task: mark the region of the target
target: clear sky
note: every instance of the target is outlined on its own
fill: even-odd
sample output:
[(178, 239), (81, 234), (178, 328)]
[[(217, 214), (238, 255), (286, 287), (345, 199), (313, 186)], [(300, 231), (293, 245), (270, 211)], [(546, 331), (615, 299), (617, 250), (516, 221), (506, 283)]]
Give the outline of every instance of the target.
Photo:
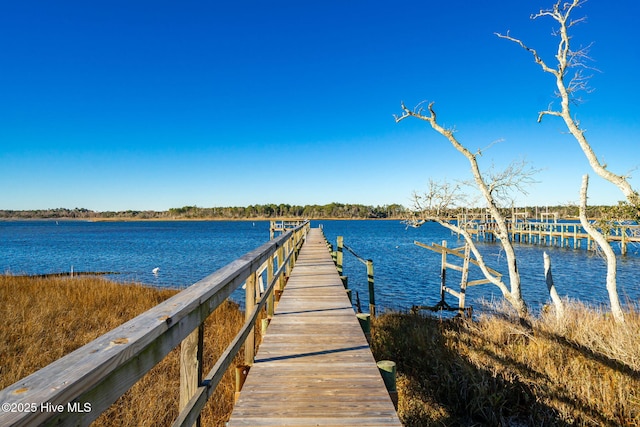
[[(536, 124), (537, 114), (553, 100), (554, 84), (521, 48), (492, 34), (511, 30), (552, 62), (555, 48), (551, 19), (529, 20), (530, 14), (551, 6), (552, 1), (338, 0), (311, 1), (77, 0), (0, 0), (0, 209), (86, 208), (96, 210), (164, 210), (189, 204), (203, 207), (273, 203), (320, 204), (335, 202), (379, 205), (400, 203), (408, 206), (412, 191), (426, 188), (429, 178), (453, 180), (468, 178), (468, 164), (444, 139), (419, 120), (393, 121), (402, 101), (411, 106), (423, 100), (434, 101), (440, 122), (457, 128), (459, 140), (474, 150), (501, 140), (482, 155), (482, 166), (504, 166), (509, 160), (525, 158), (542, 171), (521, 204), (562, 204), (578, 200), (581, 175), (591, 170), (574, 140), (567, 134), (560, 119), (550, 117)], [(574, 43), (584, 45), (594, 42), (591, 52), (597, 71), (590, 82), (594, 90), (575, 111), (596, 151), (615, 173), (632, 173), (638, 189), (640, 157), (640, 73), (640, 3), (636, 0), (605, 1), (591, 0), (579, 11), (588, 21), (575, 28)], [(616, 203), (623, 195), (591, 173), (590, 204)]]

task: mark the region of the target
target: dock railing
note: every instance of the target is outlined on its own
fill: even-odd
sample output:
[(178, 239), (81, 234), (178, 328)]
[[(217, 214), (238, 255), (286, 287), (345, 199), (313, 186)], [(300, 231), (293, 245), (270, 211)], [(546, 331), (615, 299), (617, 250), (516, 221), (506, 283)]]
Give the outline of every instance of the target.
[(375, 290), (373, 260), (369, 259), (365, 259), (359, 255), (350, 247), (345, 244), (343, 236), (337, 236), (337, 249), (335, 252), (335, 261), (338, 272), (343, 278), (343, 249), (345, 249), (349, 252), (366, 267), (367, 280), (369, 296), (369, 310), (371, 317), (376, 317)]
[[(181, 345), (180, 413), (173, 426), (196, 425), (202, 408), (244, 344), (245, 350), (245, 363), (252, 364), (255, 356), (255, 324), (261, 309), (266, 306), (272, 315), (275, 290), (282, 290), (309, 228), (309, 222), (304, 222), (232, 262), (162, 303), (36, 372), (0, 391), (0, 400), (3, 409), (0, 413), (0, 426), (62, 425), (87, 425), (95, 419), (179, 344)], [(243, 284), (245, 284), (245, 324), (206, 376), (202, 376), (203, 325), (209, 315)], [(267, 270), (267, 286), (262, 296), (256, 285), (258, 273)]]

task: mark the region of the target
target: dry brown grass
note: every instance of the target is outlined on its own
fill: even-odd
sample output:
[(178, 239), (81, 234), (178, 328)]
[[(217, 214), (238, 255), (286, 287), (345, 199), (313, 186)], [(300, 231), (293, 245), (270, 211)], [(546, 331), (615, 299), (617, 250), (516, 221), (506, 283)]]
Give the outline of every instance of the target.
[[(155, 289), (138, 285), (123, 285), (92, 277), (66, 278), (33, 278), (0, 276), (0, 311), (3, 320), (0, 324), (0, 336), (4, 337), (0, 344), (0, 389), (8, 386), (172, 296), (176, 291)], [(96, 421), (94, 425), (115, 426), (169, 425), (177, 417), (179, 393), (179, 349), (174, 349), (167, 357), (137, 383)], [(204, 372), (210, 370), (221, 353), (243, 324), (244, 316), (234, 303), (226, 303), (212, 314), (205, 325)], [(234, 395), (234, 377), (232, 372), (228, 372), (203, 412), (203, 425), (223, 426), (231, 412)]]
[(524, 328), (505, 316), (485, 316), (474, 322), (457, 319), (441, 321), (433, 317), (397, 313), (387, 314), (376, 319), (373, 331), (373, 348), (377, 358), (396, 360), (398, 364), (399, 414), (406, 426), (451, 425), (479, 425), (640, 426), (640, 315), (637, 310), (629, 311), (626, 325), (617, 325), (607, 314), (576, 304), (570, 304), (565, 322), (557, 322), (551, 312), (533, 320), (533, 329)]

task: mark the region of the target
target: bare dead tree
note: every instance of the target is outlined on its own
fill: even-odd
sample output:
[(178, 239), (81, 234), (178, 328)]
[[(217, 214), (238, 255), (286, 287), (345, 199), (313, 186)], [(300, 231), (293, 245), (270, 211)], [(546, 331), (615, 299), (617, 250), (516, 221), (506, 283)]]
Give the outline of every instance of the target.
[(614, 319), (619, 323), (624, 323), (624, 316), (617, 291), (617, 260), (614, 252), (604, 235), (598, 231), (594, 225), (589, 222), (586, 214), (587, 200), (587, 194), (589, 178), (588, 174), (585, 174), (582, 179), (582, 184), (580, 194), (579, 216), (582, 227), (588, 232), (597, 243), (604, 253), (607, 265), (606, 286)]
[(510, 290), (500, 277), (494, 276), (487, 267), (486, 263), (470, 234), (464, 226), (458, 223), (453, 223), (449, 215), (450, 212), (455, 211), (462, 206), (466, 205), (467, 196), (460, 193), (460, 185), (453, 185), (447, 182), (438, 182), (430, 180), (427, 190), (422, 193), (413, 192), (413, 212), (417, 215), (410, 218), (404, 222), (411, 226), (418, 227), (429, 221), (433, 221), (450, 230), (462, 236), (468, 244), (484, 276), (494, 285), (498, 287), (507, 300), (515, 307), (519, 307), (519, 304), (513, 304)]
[(551, 261), (549, 256), (546, 251), (543, 254), (543, 260), (545, 279), (547, 285), (548, 291), (550, 295), (556, 311), (556, 318), (561, 321), (564, 317), (564, 306), (561, 299), (558, 294), (553, 280), (551, 269)]
[[(504, 297), (516, 310), (520, 318), (525, 319), (528, 314), (528, 309), (521, 292), (521, 281), (517, 265), (516, 255), (508, 233), (507, 221), (500, 211), (495, 196), (505, 189), (508, 184), (519, 183), (523, 178), (512, 177), (507, 175), (498, 175), (490, 182), (485, 181), (477, 161), (477, 156), (481, 153), (474, 153), (460, 143), (454, 135), (453, 130), (442, 127), (437, 121), (436, 113), (431, 102), (424, 111), (424, 103), (419, 104), (414, 109), (410, 109), (403, 103), (401, 104), (402, 114), (394, 117), (397, 123), (407, 118), (412, 117), (428, 122), (433, 129), (447, 139), (455, 149), (465, 156), (470, 164), (474, 185), (479, 191), (485, 201), (490, 212), (497, 225), (496, 236), (501, 243), (506, 256), (509, 275), (509, 287), (494, 277), (490, 275), (486, 267), (481, 268), (485, 277), (501, 289)], [(482, 258), (473, 243), (470, 235), (462, 226), (454, 230), (460, 233), (470, 245), (471, 249), (480, 263)], [(426, 201), (437, 204), (452, 199), (451, 197), (431, 191)], [(446, 221), (436, 221), (449, 229), (454, 229), (454, 225)], [(433, 205), (429, 208), (433, 209)]]
[[(572, 0), (568, 2), (558, 0), (551, 9), (543, 10), (531, 16), (534, 20), (543, 17), (550, 17), (560, 26), (553, 34), (558, 38), (558, 47), (555, 56), (556, 63), (555, 67), (549, 66), (536, 50), (528, 46), (521, 40), (506, 34), (495, 33), (499, 37), (514, 42), (530, 53), (535, 61), (545, 73), (549, 73), (555, 77), (557, 92), (560, 102), (560, 108), (554, 108), (552, 104), (545, 110), (539, 112), (538, 119), (540, 123), (545, 116), (554, 116), (562, 118), (567, 128), (579, 145), (593, 170), (602, 178), (617, 186), (630, 204), (636, 209), (640, 209), (640, 198), (638, 192), (632, 188), (627, 176), (614, 173), (608, 170), (606, 165), (600, 161), (590, 145), (578, 120), (571, 115), (571, 105), (581, 103), (580, 92), (590, 92), (588, 84), (590, 76), (585, 73), (589, 68), (589, 46), (576, 49), (572, 47), (569, 30), (576, 25), (585, 21), (585, 17), (573, 18), (571, 14), (587, 0)], [(616, 289), (615, 278), (615, 257), (609, 244), (601, 233), (595, 227), (591, 227), (589, 233), (603, 250), (607, 259), (607, 289), (609, 293), (612, 311), (618, 323), (624, 320)], [(583, 181), (581, 196), (586, 210), (586, 186)]]

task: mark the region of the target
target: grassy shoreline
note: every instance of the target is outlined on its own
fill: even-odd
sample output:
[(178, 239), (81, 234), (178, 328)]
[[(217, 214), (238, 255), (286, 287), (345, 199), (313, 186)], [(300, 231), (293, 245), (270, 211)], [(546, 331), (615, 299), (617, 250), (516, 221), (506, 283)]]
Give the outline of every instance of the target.
[[(120, 284), (96, 277), (54, 277), (44, 278), (0, 276), (0, 312), (4, 320), (0, 325), (0, 389), (7, 387), (174, 295), (177, 291), (149, 287), (137, 284)], [(141, 379), (94, 422), (92, 426), (113, 426), (170, 425), (178, 414), (179, 382), (179, 348), (175, 348), (168, 356)], [(204, 373), (210, 370), (244, 322), (244, 316), (236, 303), (226, 302), (211, 315), (205, 325), (205, 350), (203, 366)], [(224, 426), (233, 406), (235, 387), (235, 376), (231, 369), (216, 389), (216, 394), (202, 411), (203, 425)]]
[[(640, 311), (632, 306), (624, 326), (616, 325), (608, 314), (573, 302), (563, 323), (557, 321), (552, 310), (533, 319), (531, 331), (520, 326), (507, 315), (482, 315), (475, 321), (458, 319), (444, 320), (437, 317), (393, 312), (382, 314), (374, 320), (372, 330), (372, 349), (377, 360), (396, 360), (398, 371), (399, 415), (405, 426), (468, 425), (640, 426)], [(117, 283), (96, 277), (54, 277), (44, 278), (0, 276), (0, 309), (4, 319), (0, 326), (0, 388), (4, 388), (172, 296), (176, 291)], [(177, 415), (179, 380), (178, 350), (174, 349), (169, 355), (99, 418), (94, 425), (102, 426), (169, 425)], [(228, 302), (209, 318), (205, 327), (205, 373), (211, 367), (245, 320), (237, 305)], [(234, 376), (229, 371), (203, 412), (203, 425), (224, 426), (233, 406)]]
[(377, 359), (396, 360), (398, 373), (399, 415), (405, 426), (456, 425), (520, 426), (531, 425), (560, 426), (640, 426), (640, 313), (636, 308), (627, 313), (627, 324), (618, 326), (608, 314), (575, 302), (568, 305), (565, 319), (560, 323), (552, 312), (543, 313), (532, 321), (532, 329), (525, 329), (507, 315), (482, 315), (475, 321), (459, 319), (441, 320), (436, 317), (393, 312), (377, 318), (373, 326), (372, 348)]

